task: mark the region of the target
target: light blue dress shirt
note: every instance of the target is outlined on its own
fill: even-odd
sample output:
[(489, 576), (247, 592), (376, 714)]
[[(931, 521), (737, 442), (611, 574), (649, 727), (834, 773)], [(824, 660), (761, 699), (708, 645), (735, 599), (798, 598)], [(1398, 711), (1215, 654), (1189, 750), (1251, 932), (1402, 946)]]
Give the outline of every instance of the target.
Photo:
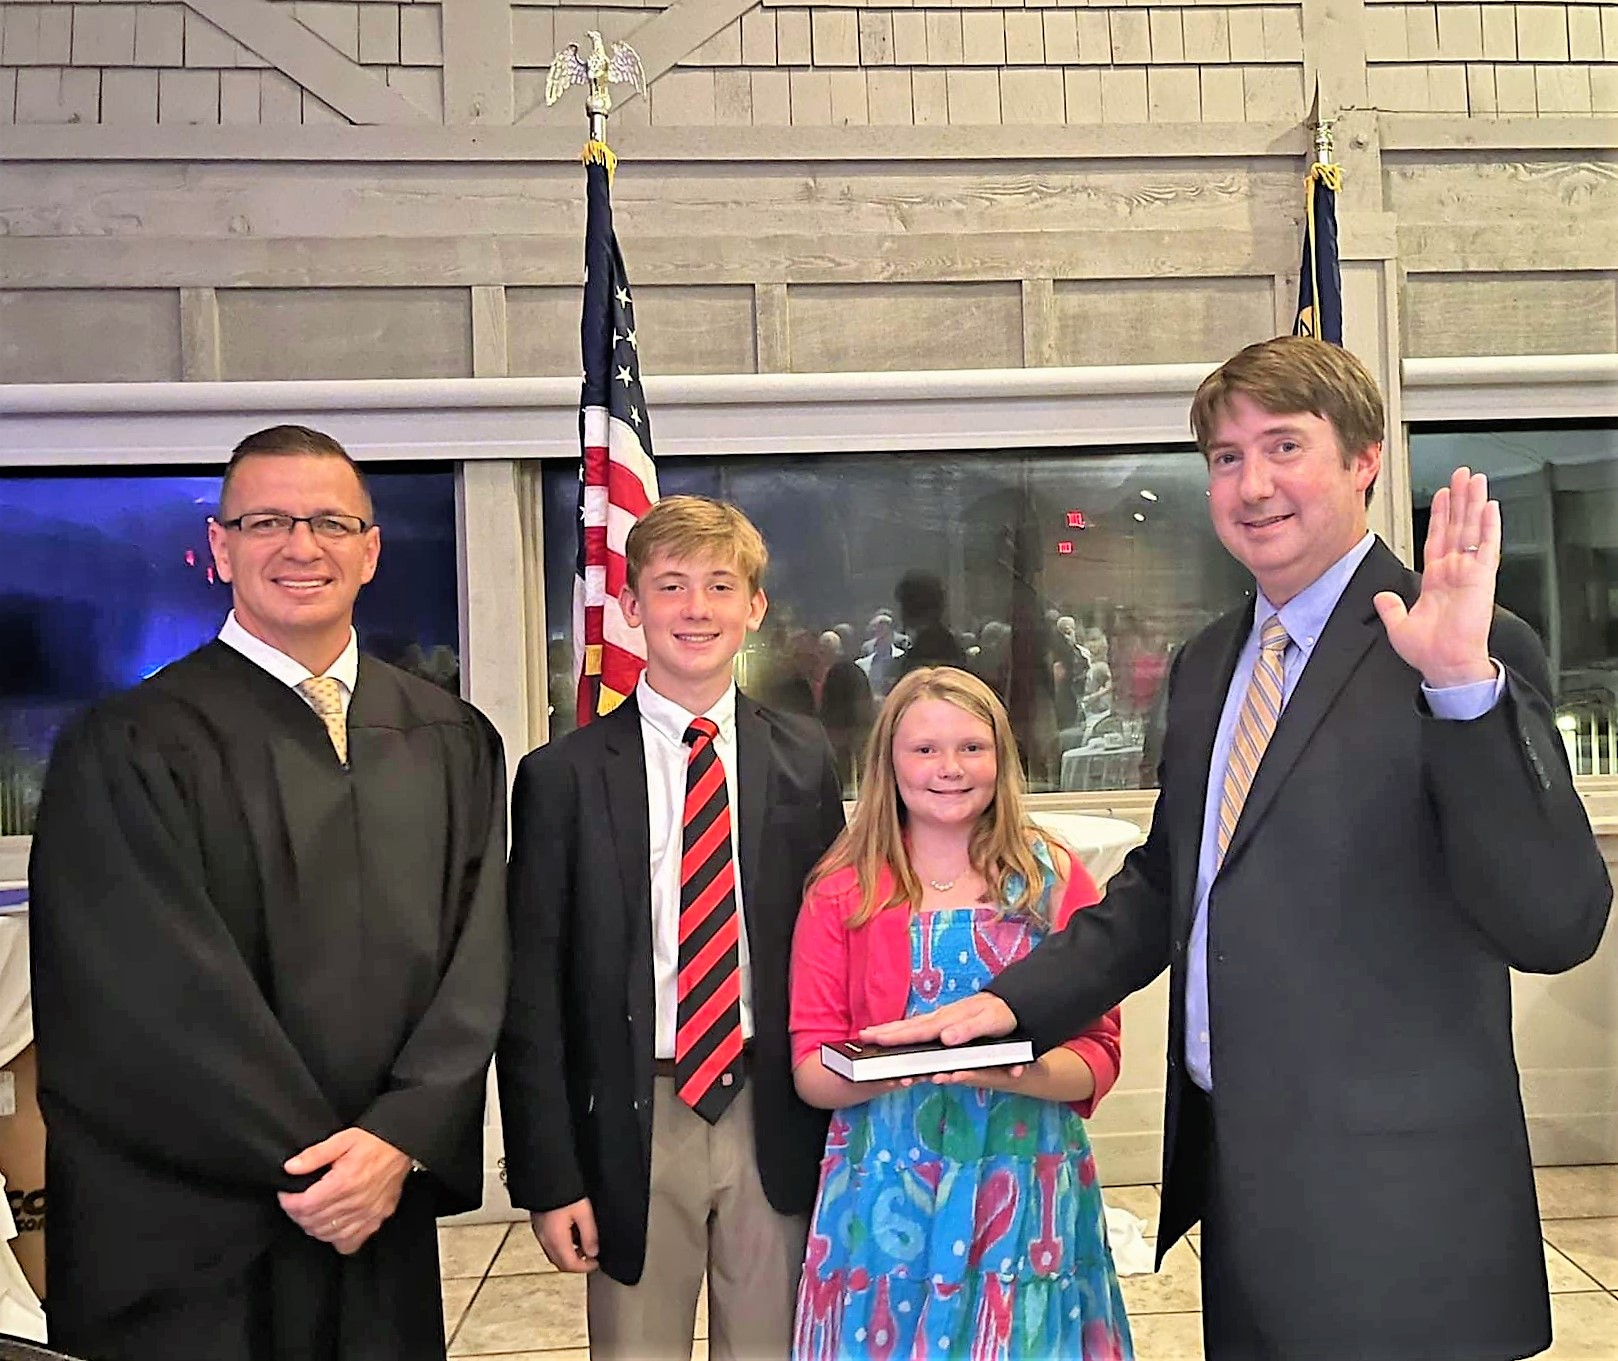
[[(1240, 653), (1222, 711), (1210, 765), (1197, 875), (1195, 905), (1189, 944), (1185, 1001), (1185, 1056), (1188, 1075), (1204, 1090), (1212, 1091), (1211, 1037), (1207, 976), (1208, 900), (1216, 876), (1218, 811), (1235, 730), (1260, 649), (1262, 624), (1277, 612), (1290, 639), (1284, 654), (1283, 712), (1340, 597), (1376, 540), (1369, 531), (1354, 547), (1279, 611), (1258, 591), (1251, 630)], [(1504, 672), (1497, 661), (1494, 680), (1435, 690), (1424, 683), (1421, 689), (1435, 718), (1464, 721), (1481, 717), (1498, 703), (1504, 688)]]

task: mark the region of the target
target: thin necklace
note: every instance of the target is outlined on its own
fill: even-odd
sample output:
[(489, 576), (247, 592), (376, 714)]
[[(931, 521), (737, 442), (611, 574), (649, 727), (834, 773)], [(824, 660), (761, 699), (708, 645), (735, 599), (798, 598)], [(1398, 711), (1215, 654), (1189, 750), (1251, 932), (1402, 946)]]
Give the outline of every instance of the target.
[(938, 892), (946, 892), (950, 890), (955, 886), (957, 879), (953, 879), (945, 882), (941, 882), (934, 880), (927, 881), (929, 887)]

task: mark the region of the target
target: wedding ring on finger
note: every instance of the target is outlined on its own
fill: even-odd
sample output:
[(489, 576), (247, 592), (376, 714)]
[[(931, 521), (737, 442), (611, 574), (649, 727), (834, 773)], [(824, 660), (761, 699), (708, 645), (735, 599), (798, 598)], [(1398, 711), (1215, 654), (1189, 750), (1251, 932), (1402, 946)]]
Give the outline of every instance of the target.
[(1462, 551), (1469, 554), (1475, 554), (1480, 551), (1481, 545), (1475, 544), (1463, 546)]

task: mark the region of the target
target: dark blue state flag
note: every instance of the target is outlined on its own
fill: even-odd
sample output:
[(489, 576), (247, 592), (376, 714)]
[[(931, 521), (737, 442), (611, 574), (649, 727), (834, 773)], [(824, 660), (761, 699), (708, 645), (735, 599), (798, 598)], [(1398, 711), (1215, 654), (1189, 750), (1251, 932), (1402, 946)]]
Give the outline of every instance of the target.
[(1341, 280), (1336, 211), (1336, 195), (1341, 186), (1341, 166), (1315, 162), (1306, 178), (1307, 210), (1300, 276), (1298, 306), (1293, 335), (1313, 336), (1340, 346), (1343, 342)]

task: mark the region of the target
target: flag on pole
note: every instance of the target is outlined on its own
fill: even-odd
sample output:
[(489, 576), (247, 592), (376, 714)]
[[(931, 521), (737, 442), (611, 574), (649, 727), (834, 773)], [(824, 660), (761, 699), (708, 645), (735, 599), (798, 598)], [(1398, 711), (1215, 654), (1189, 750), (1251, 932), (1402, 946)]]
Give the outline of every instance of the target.
[(626, 579), (624, 549), (630, 527), (658, 498), (650, 422), (641, 387), (632, 294), (611, 220), (610, 184), (615, 158), (605, 144), (594, 140), (586, 147), (587, 201), (584, 290), (581, 329), (584, 369), (580, 419), (582, 458), (579, 493), (579, 535), (573, 612), (578, 722), (581, 726), (615, 708), (632, 690), (645, 663), (644, 637), (625, 622), (617, 599)]
[(1317, 159), (1306, 176), (1307, 210), (1300, 276), (1298, 310), (1292, 334), (1315, 337), (1342, 346), (1341, 278), (1336, 217), (1336, 195), (1341, 187), (1342, 166)]

